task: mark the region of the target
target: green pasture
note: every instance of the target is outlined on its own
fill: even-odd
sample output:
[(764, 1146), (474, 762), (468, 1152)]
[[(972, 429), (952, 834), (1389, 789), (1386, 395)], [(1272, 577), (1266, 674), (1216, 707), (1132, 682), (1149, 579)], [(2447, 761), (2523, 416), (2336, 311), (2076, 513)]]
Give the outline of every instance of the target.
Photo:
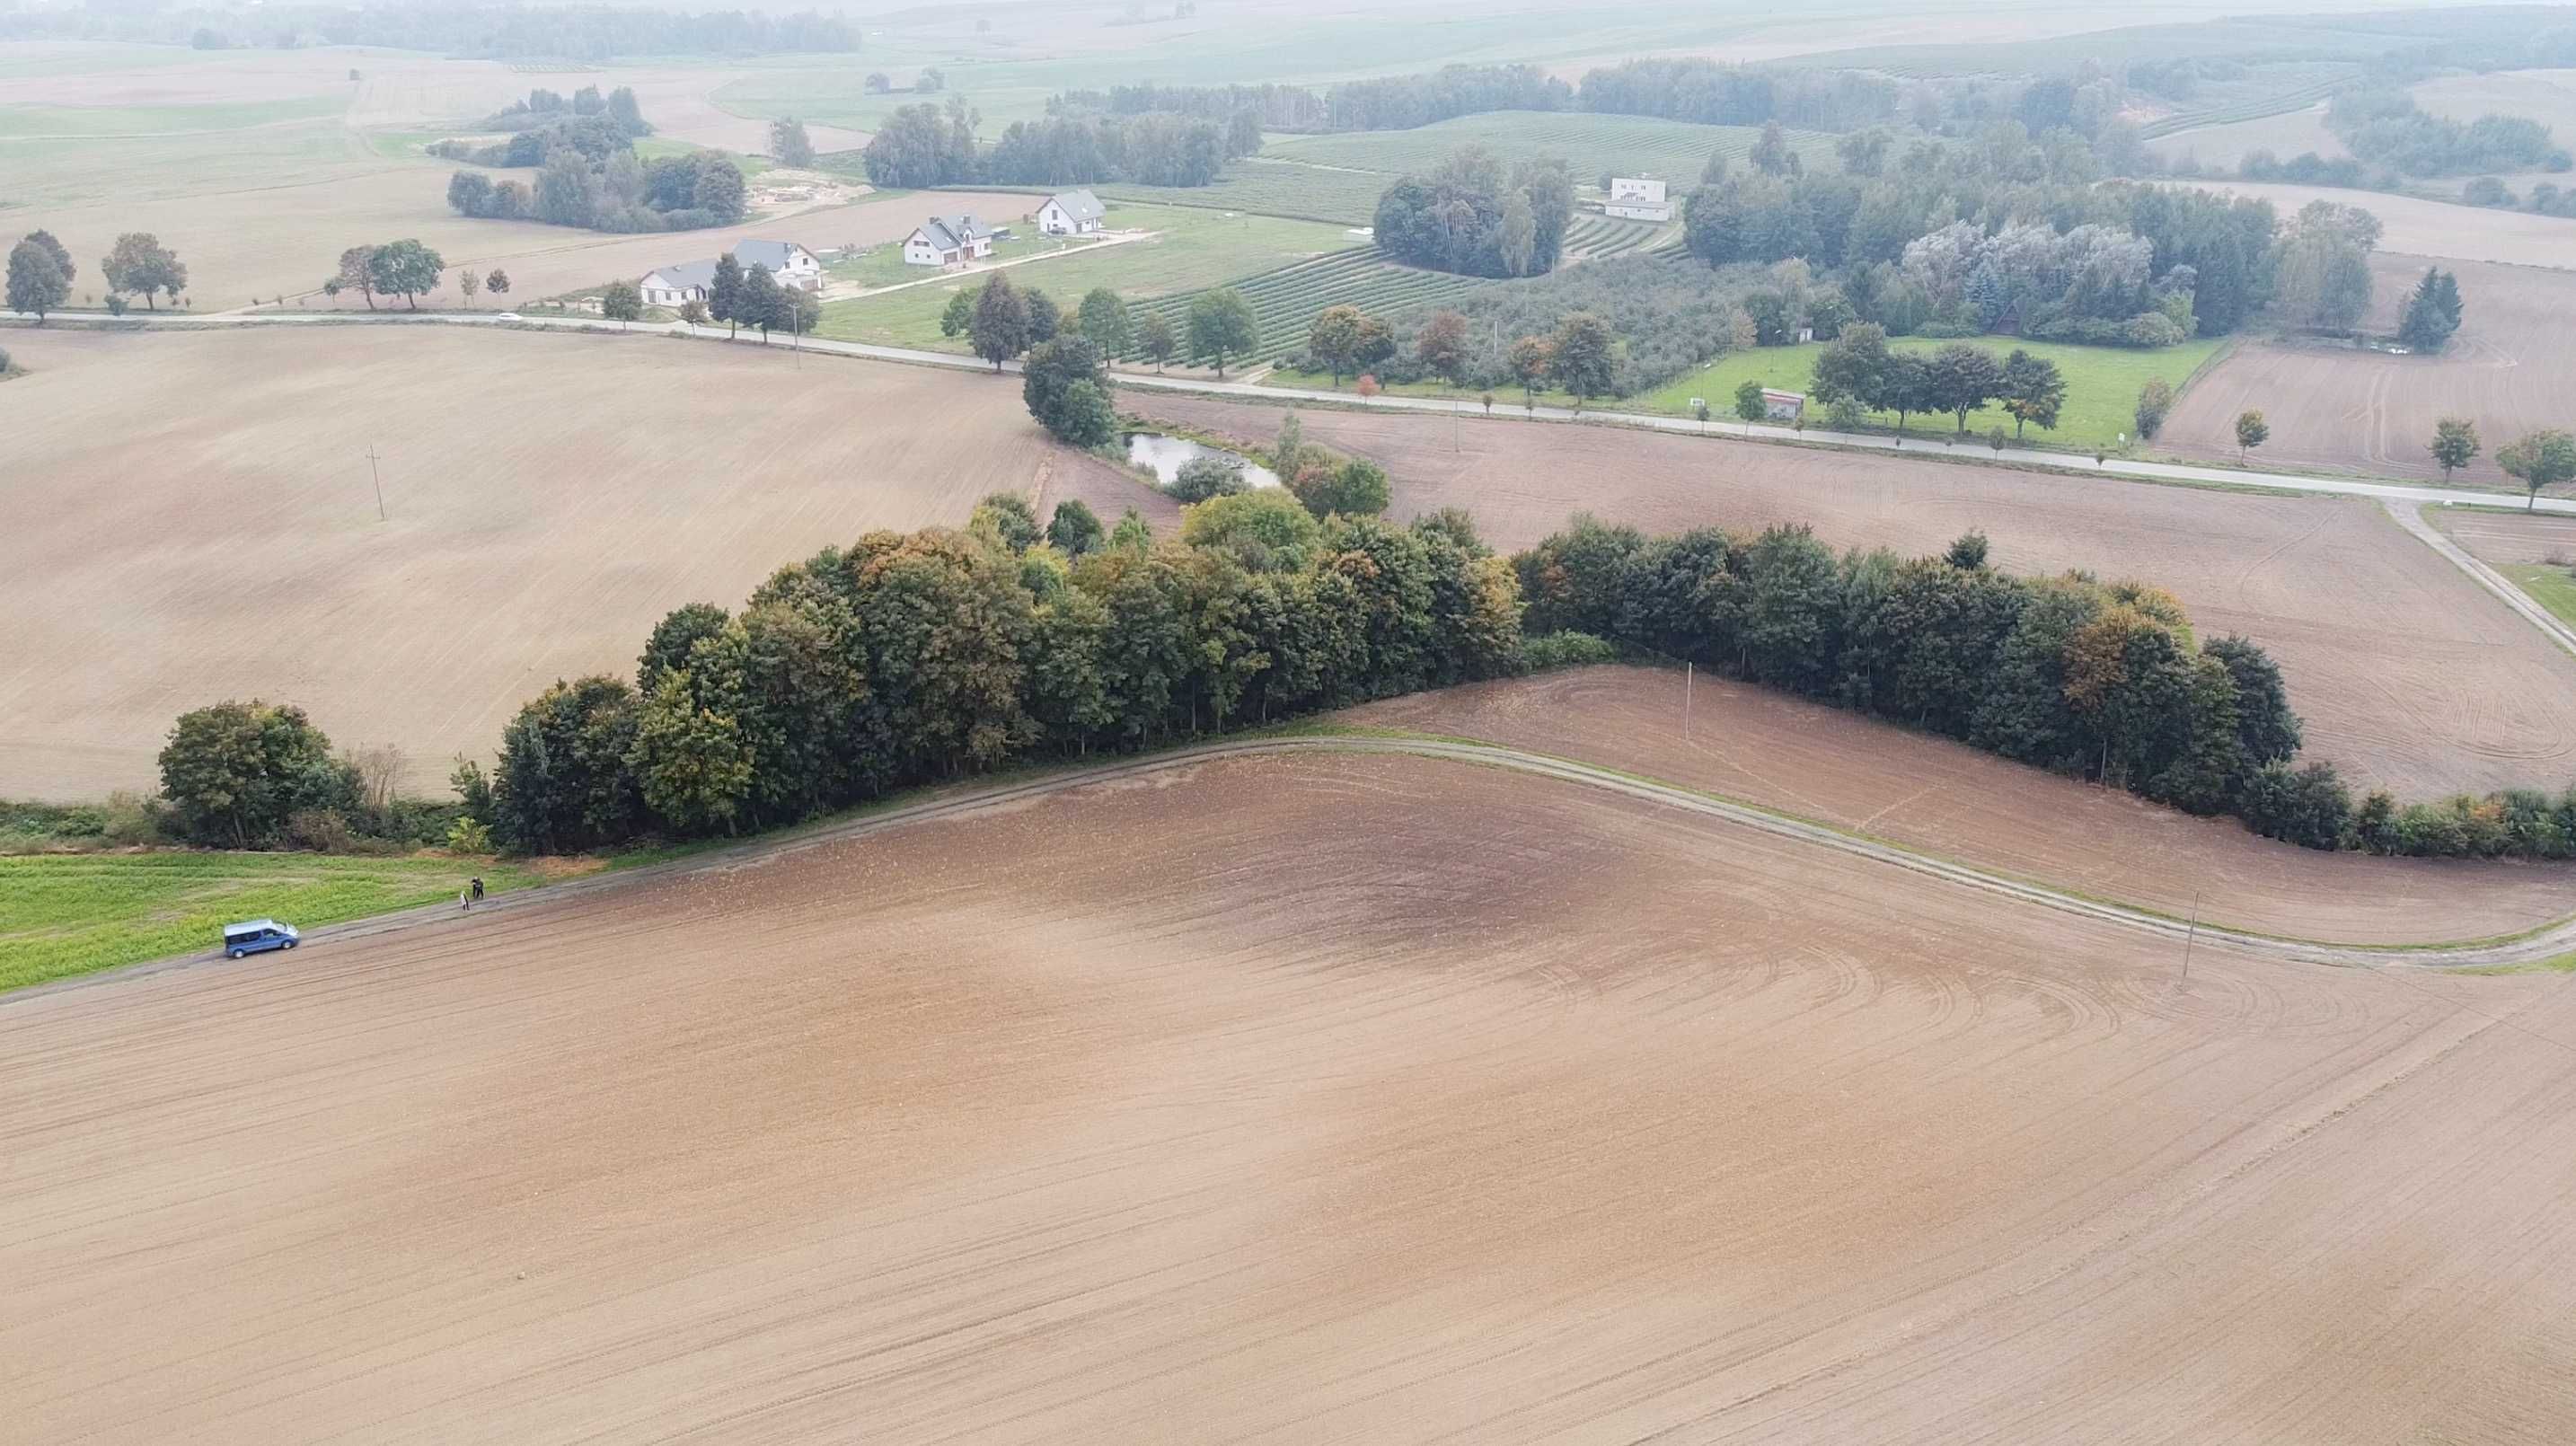
[(367, 858), (294, 854), (170, 852), (19, 855), (0, 857), (0, 991), (197, 949), (215, 953), (222, 924), (248, 918), (273, 917), (306, 928), (454, 898), (470, 877), (479, 874), (493, 892), (523, 887), (537, 879), (527, 868), (484, 860), (440, 857)]
[(1231, 163), (1214, 183), (1204, 187), (1169, 187), (1110, 182), (1093, 188), (1105, 200), (1172, 204), (1366, 226), (1372, 224), (1379, 199), (1390, 180), (1382, 173), (1330, 168), (1258, 156)]
[(57, 138), (116, 137), (233, 130), (342, 114), (348, 106), (345, 97), (320, 96), (264, 102), (136, 107), (0, 105), (0, 142)]
[[(1106, 285), (1133, 301), (1202, 289), (1352, 244), (1344, 228), (1319, 223), (1173, 207), (1117, 206), (1107, 213), (1110, 228), (1156, 230), (1155, 239), (1106, 247), (1078, 248), (1063, 256), (1010, 268), (1014, 285), (1046, 291), (1069, 314), (1088, 290)], [(959, 352), (971, 350), (967, 339), (942, 337), (938, 323), (954, 291), (981, 285), (982, 275), (971, 273), (876, 296), (826, 303), (819, 335), (835, 339)]]
[[(908, 264), (903, 258), (903, 240), (896, 239), (873, 246), (859, 256), (829, 264), (825, 269), (830, 278), (870, 289), (920, 281), (939, 274), (931, 268)], [(992, 260), (1009, 261), (1087, 250), (1102, 244), (1097, 240), (1064, 238), (1036, 233), (1033, 226), (1016, 226), (1014, 239), (994, 244)]]
[[(1971, 340), (2001, 356), (2017, 348), (2056, 363), (2068, 384), (2061, 422), (2053, 433), (2029, 428), (2028, 442), (2074, 448), (2117, 447), (2120, 433), (2133, 433), (2137, 392), (2150, 379), (2161, 379), (2178, 389), (2224, 345), (2222, 340), (2196, 340), (2155, 351), (2024, 342), (2003, 336)], [(1735, 352), (1627, 403), (1595, 404), (1689, 416), (1689, 398), (1704, 397), (1718, 419), (1732, 418), (1734, 391), (1747, 380), (1783, 390), (1808, 391), (1822, 342)], [(1970, 430), (1979, 434), (2000, 423), (2010, 433), (2013, 424), (1998, 408), (1990, 407), (1969, 417)], [(1951, 430), (1955, 424), (1949, 416), (1908, 418), (1908, 432), (1924, 435)], [(1890, 342), (1893, 350), (1932, 351), (1947, 342), (1907, 337)], [(1893, 429), (1894, 414), (1871, 414), (1872, 425)], [(1808, 426), (1822, 427), (1821, 408), (1810, 408)]]
[(2504, 565), (2498, 569), (2563, 622), (2576, 627), (2576, 572), (2567, 567), (2542, 563)]

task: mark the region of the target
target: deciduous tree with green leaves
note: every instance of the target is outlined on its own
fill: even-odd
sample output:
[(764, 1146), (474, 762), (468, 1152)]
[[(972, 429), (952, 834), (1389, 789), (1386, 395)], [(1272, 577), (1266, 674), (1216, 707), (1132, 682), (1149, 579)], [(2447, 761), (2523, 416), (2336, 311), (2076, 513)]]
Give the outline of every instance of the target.
[(1745, 425), (1748, 437), (1751, 424), (1766, 418), (1768, 411), (1765, 390), (1760, 381), (1748, 379), (1737, 387), (1733, 400), (1735, 414)]
[(602, 314), (604, 318), (626, 323), (640, 318), (642, 313), (642, 301), (639, 287), (635, 282), (621, 279), (609, 283), (603, 290), (601, 298)]
[(2468, 465), (2481, 452), (2481, 443), (2472, 419), (2447, 417), (2438, 420), (2429, 450), (2434, 459), (2442, 467), (2445, 484), (2450, 481), (2455, 470)]
[(1224, 378), (1228, 356), (1244, 356), (1257, 351), (1262, 341), (1256, 312), (1242, 293), (1229, 286), (1204, 292), (1192, 301), (1188, 313), (1189, 351), (1194, 358), (1210, 358), (1220, 379)]
[(35, 315), (40, 326), (48, 313), (60, 309), (69, 297), (69, 282), (47, 249), (31, 239), (22, 239), (11, 250), (7, 272), (7, 301), (10, 309)]
[(1591, 397), (1611, 395), (1615, 390), (1618, 361), (1615, 335), (1605, 320), (1590, 312), (1575, 312), (1564, 317), (1548, 340), (1548, 376), (1562, 389), (1581, 401)]
[(1168, 362), (1178, 351), (1179, 342), (1171, 320), (1159, 310), (1145, 313), (1137, 327), (1137, 350), (1155, 362), (1158, 373), (1162, 372)]
[(444, 262), (440, 254), (414, 239), (404, 239), (373, 248), (367, 260), (368, 275), (373, 293), (403, 296), (410, 308), (416, 310), (418, 297), (436, 288)]
[(769, 134), (770, 154), (783, 166), (799, 169), (809, 168), (814, 164), (815, 152), (805, 125), (797, 117), (789, 116), (772, 120)]
[(1076, 558), (1099, 547), (1106, 532), (1096, 513), (1079, 498), (1069, 498), (1057, 505), (1047, 525), (1046, 541), (1069, 558)]
[(2501, 469), (2524, 484), (2529, 494), (2526, 510), (2536, 510), (2537, 497), (2547, 487), (2576, 480), (2576, 437), (2562, 429), (2547, 429), (2532, 433), (2498, 450), (2497, 461)]
[(2017, 348), (2004, 359), (2000, 393), (2006, 412), (2015, 418), (2015, 439), (2022, 438), (2026, 424), (2035, 422), (2045, 430), (2056, 429), (2068, 388), (2056, 364)]
[(1076, 329), (1098, 347), (1105, 358), (1114, 359), (1127, 354), (1134, 343), (1133, 326), (1128, 306), (1113, 289), (1099, 286), (1084, 295), (1077, 312)]
[(1031, 322), (1026, 300), (1005, 272), (997, 271), (990, 274), (978, 293), (969, 331), (974, 351), (1000, 372), (1004, 363), (1023, 354), (1031, 344)]
[(2239, 415), (2234, 424), (2234, 434), (2240, 448), (2240, 463), (2246, 460), (2248, 454), (2268, 441), (2270, 430), (2264, 414), (2259, 410), (2248, 410)]
[[(100, 268), (111, 292), (143, 296), (149, 309), (155, 309), (152, 299), (156, 291), (176, 302), (189, 277), (187, 267), (151, 233), (136, 232), (120, 234)], [(393, 290), (379, 285), (378, 290)]]

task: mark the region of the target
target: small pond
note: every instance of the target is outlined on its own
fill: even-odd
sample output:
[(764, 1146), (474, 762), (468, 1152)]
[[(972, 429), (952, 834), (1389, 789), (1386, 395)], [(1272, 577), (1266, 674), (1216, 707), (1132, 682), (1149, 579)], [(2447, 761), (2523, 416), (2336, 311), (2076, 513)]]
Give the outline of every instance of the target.
[(1281, 483), (1276, 474), (1237, 453), (1207, 446), (1185, 438), (1149, 433), (1131, 433), (1126, 436), (1127, 459), (1131, 464), (1151, 470), (1159, 481), (1167, 485), (1175, 480), (1183, 465), (1198, 458), (1209, 457), (1242, 464), (1245, 480), (1254, 487), (1275, 487)]

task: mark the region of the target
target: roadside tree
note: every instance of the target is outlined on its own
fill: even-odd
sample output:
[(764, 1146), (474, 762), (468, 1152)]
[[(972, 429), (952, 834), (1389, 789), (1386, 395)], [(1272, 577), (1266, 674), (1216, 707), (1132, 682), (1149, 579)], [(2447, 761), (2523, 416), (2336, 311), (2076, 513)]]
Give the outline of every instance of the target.
[(50, 231), (40, 228), (26, 234), (23, 239), (34, 243), (45, 250), (53, 259), (62, 275), (64, 283), (67, 287), (76, 279), (77, 267), (68, 249)]
[(189, 277), (186, 266), (151, 233), (122, 233), (100, 266), (110, 292), (140, 295), (146, 300), (148, 309), (155, 309), (152, 298), (156, 291), (176, 302)]
[(1468, 353), (1468, 329), (1465, 317), (1457, 312), (1444, 309), (1433, 313), (1424, 323), (1417, 337), (1416, 352), (1417, 361), (1425, 372), (1438, 377), (1453, 388), (1463, 385)]
[(2160, 379), (2151, 379), (2142, 386), (2135, 410), (2136, 433), (2141, 440), (2151, 440), (2158, 434), (2175, 401), (2175, 395), (2171, 385)]
[(403, 297), (410, 308), (416, 310), (418, 297), (435, 289), (444, 263), (440, 254), (414, 239), (403, 239), (374, 248), (367, 260), (369, 283), (374, 293)]
[(1750, 435), (1750, 425), (1766, 418), (1768, 409), (1763, 386), (1758, 380), (1748, 380), (1739, 385), (1734, 395), (1734, 412), (1745, 425), (1746, 435)]
[(31, 239), (18, 242), (11, 252), (7, 272), (7, 301), (10, 309), (35, 315), (40, 326), (49, 312), (60, 309), (69, 297), (69, 283), (49, 252)]
[(506, 295), (510, 290), (510, 280), (505, 270), (495, 267), (488, 272), (484, 279), (484, 286), (486, 291), (497, 297)]
[(1173, 325), (1167, 316), (1158, 311), (1147, 313), (1137, 325), (1137, 350), (1155, 362), (1158, 374), (1177, 352), (1179, 343)]
[(1956, 417), (1958, 435), (1965, 436), (1967, 417), (2000, 395), (2004, 380), (2002, 366), (1991, 352), (1964, 342), (1952, 342), (1938, 349), (1929, 360), (1927, 400), (1930, 406)]
[(2576, 437), (2564, 430), (2548, 429), (2527, 435), (2518, 441), (2500, 449), (2497, 455), (2498, 464), (2507, 474), (2522, 482), (2529, 494), (2526, 510), (2536, 510), (2537, 497), (2547, 487), (2576, 480)]
[(635, 282), (621, 279), (610, 283), (604, 288), (601, 298), (602, 315), (607, 319), (616, 320), (623, 324), (639, 319), (642, 313), (642, 302), (639, 288)]
[(2006, 412), (2015, 418), (2015, 439), (2021, 438), (2025, 425), (2035, 422), (2045, 430), (2054, 430), (2059, 420), (2066, 394), (2066, 385), (2057, 365), (2017, 348), (2006, 358), (2002, 373), (2000, 393)]
[(735, 308), (738, 321), (759, 328), (765, 345), (772, 329), (787, 319), (783, 309), (781, 291), (767, 267), (756, 262), (745, 274)]
[(991, 272), (978, 294), (968, 332), (976, 355), (991, 363), (997, 374), (1006, 362), (1023, 354), (1031, 345), (1031, 323), (1027, 302), (1005, 271)]
[(1589, 312), (1574, 312), (1562, 320), (1548, 341), (1548, 374), (1560, 388), (1572, 394), (1579, 403), (1589, 397), (1613, 394), (1618, 362), (1615, 337), (1606, 321)]
[(750, 319), (744, 313), (744, 273), (737, 259), (728, 251), (718, 257), (707, 290), (708, 311), (713, 318), (728, 324), (728, 340), (738, 335), (739, 324)]
[(2447, 417), (2439, 420), (2429, 450), (2434, 459), (2442, 466), (2444, 482), (2448, 483), (2456, 469), (2467, 466), (2481, 451), (2481, 444), (2473, 422), (2467, 418)]
[(2240, 448), (2240, 464), (2244, 461), (2251, 450), (2258, 448), (2268, 441), (2270, 430), (2264, 414), (2258, 410), (2249, 410), (2240, 414), (2234, 425), (2234, 434)]
[(1129, 353), (1134, 341), (1134, 328), (1127, 306), (1114, 290), (1101, 286), (1084, 295), (1077, 312), (1076, 329), (1099, 348), (1105, 359), (1114, 359)]
[(469, 307), (473, 306), (475, 299), (481, 290), (482, 278), (478, 272), (470, 268), (461, 270), (457, 273), (457, 283)]
[(1220, 380), (1224, 377), (1228, 356), (1245, 356), (1257, 350), (1262, 341), (1257, 317), (1249, 301), (1236, 289), (1227, 287), (1204, 292), (1191, 303), (1188, 314), (1189, 353), (1195, 358), (1211, 358)]
[(1526, 336), (1515, 341), (1510, 349), (1508, 361), (1512, 373), (1524, 388), (1526, 409), (1534, 414), (1536, 394), (1543, 386), (1552, 369), (1551, 343), (1546, 337)]

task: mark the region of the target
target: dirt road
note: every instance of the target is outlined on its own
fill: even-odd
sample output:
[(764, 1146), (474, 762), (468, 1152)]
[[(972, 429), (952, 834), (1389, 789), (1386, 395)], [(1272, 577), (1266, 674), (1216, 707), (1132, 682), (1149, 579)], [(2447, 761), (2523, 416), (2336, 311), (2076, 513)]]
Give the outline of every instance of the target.
[(2409, 977), (2199, 951), (2186, 980), (2165, 941), (1588, 789), (1418, 758), (1240, 759), (704, 873), (239, 965), (121, 978), (0, 1003), (0, 1212), (0, 1342), (22, 1439), (1209, 1441), (1996, 1441), (2556, 1442), (2576, 1428), (2576, 1393), (2556, 1365), (2576, 1348), (2576, 995), (2561, 978)]

